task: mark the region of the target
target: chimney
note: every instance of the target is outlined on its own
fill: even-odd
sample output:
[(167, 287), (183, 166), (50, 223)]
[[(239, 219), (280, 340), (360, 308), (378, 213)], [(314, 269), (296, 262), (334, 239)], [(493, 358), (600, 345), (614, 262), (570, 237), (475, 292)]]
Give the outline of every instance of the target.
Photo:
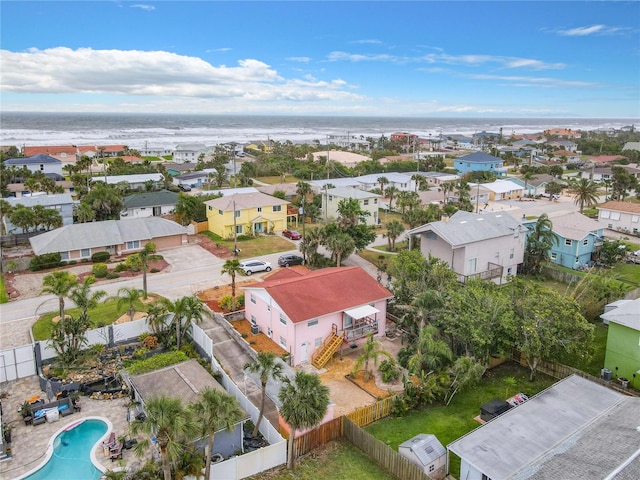
[(441, 221), (445, 223), (448, 223), (450, 217), (448, 216), (450, 215), (443, 214), (441, 218)]

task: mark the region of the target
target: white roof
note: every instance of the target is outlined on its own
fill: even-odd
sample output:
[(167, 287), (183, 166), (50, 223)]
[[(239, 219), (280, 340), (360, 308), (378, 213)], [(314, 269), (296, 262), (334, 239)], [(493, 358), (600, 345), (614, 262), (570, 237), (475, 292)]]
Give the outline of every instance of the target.
[(63, 205), (76, 203), (68, 192), (63, 194), (39, 195), (24, 196), (19, 198), (11, 197), (4, 198), (10, 205), (15, 206), (19, 204), (28, 207), (32, 207), (36, 205), (49, 206)]
[(345, 313), (354, 319), (360, 319), (370, 315), (374, 315), (380, 312), (378, 309), (369, 305), (366, 305), (348, 310), (344, 310)]
[(411, 181), (411, 177), (413, 174), (413, 172), (408, 175), (403, 173), (393, 172), (384, 172), (382, 173), (370, 174), (357, 177), (355, 179), (363, 183), (370, 184), (374, 184), (379, 183), (378, 180), (379, 178), (384, 177), (392, 183), (407, 183)]
[[(138, 183), (143, 183), (150, 180), (155, 182), (159, 182), (163, 180), (163, 175), (159, 173), (154, 173), (150, 174), (142, 174), (124, 175), (106, 176), (106, 184), (114, 185), (122, 182), (126, 182), (131, 184)], [(94, 182), (100, 181), (105, 183), (105, 177), (96, 176), (92, 178), (93, 183)]]
[(313, 186), (319, 189), (323, 189), (325, 185), (332, 185), (336, 187), (356, 186), (357, 187), (361, 186), (361, 183), (354, 178), (333, 178), (331, 179), (315, 180), (308, 182)]
[(635, 299), (635, 300), (627, 302), (610, 311), (600, 315), (600, 318), (612, 322), (640, 331), (640, 299)]
[(377, 194), (368, 192), (354, 187), (340, 187), (336, 188), (329, 189), (325, 192), (330, 195), (334, 195), (338, 197), (347, 198), (359, 199), (376, 198), (382, 198), (382, 196)]
[[(497, 180), (491, 183), (483, 183), (479, 185), (496, 193), (505, 193), (513, 191), (524, 190), (523, 186), (520, 185), (510, 180)], [(470, 183), (469, 185), (473, 187), (477, 186), (477, 183)]]

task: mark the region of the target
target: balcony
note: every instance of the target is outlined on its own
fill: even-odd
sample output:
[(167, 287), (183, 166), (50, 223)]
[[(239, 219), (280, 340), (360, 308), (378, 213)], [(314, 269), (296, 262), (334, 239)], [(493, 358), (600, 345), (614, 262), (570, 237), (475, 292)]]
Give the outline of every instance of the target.
[(457, 274), (457, 280), (464, 285), (467, 281), (479, 279), (484, 280), (490, 280), (494, 278), (502, 277), (504, 268), (502, 266), (489, 262), (487, 270), (469, 275)]

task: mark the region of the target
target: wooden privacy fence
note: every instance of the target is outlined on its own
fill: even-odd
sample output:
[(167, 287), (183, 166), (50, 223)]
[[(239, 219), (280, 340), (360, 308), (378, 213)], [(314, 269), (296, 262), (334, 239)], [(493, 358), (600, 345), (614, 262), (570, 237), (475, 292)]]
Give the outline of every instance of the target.
[(295, 439), (294, 444), (294, 457), (298, 457), (307, 454), (312, 450), (333, 440), (343, 437), (343, 423), (344, 415), (325, 423), (301, 436)]
[(397, 478), (404, 480), (430, 480), (430, 478), (417, 466), (384, 443), (377, 439), (354, 423), (349, 418), (345, 418), (343, 424), (344, 437), (361, 450), (370, 458)]
[(378, 401), (374, 404), (362, 407), (346, 415), (349, 419), (361, 427), (366, 426), (382, 418), (384, 418), (390, 415), (393, 403), (396, 396), (391, 396)]

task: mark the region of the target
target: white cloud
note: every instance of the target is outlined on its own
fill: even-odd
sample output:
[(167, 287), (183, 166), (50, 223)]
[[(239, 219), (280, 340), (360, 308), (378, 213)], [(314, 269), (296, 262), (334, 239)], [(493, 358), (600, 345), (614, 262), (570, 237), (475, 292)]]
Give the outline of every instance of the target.
[(361, 40), (357, 40), (349, 42), (349, 43), (354, 44), (382, 44), (383, 42), (379, 40), (373, 39), (363, 39)]
[(344, 60), (353, 62), (370, 61), (388, 61), (393, 62), (398, 61), (398, 57), (386, 54), (353, 54), (346, 52), (339, 51), (330, 52), (327, 58), (330, 61), (337, 61)]
[(612, 35), (621, 33), (629, 29), (626, 27), (616, 27), (599, 24), (595, 25), (578, 27), (564, 30), (558, 30), (557, 34), (564, 36), (578, 36), (601, 35)]
[(307, 63), (311, 61), (311, 58), (309, 57), (289, 57), (285, 59), (292, 62)]
[(303, 79), (286, 79), (280, 76), (277, 71), (263, 62), (253, 59), (239, 60), (236, 66), (215, 66), (201, 59), (162, 51), (145, 51), (97, 50), (86, 48), (75, 50), (64, 47), (43, 50), (33, 49), (23, 52), (1, 51), (0, 66), (3, 74), (0, 80), (0, 90), (4, 92), (40, 94), (103, 94), (137, 96), (191, 97), (206, 99), (222, 99), (275, 101), (279, 100), (306, 101), (336, 101), (359, 102), (363, 97), (344, 90), (350, 86), (342, 80), (320, 81), (310, 77)]
[(155, 6), (151, 5), (143, 4), (133, 4), (135, 5), (130, 5), (130, 8), (136, 8), (144, 10), (151, 11), (155, 10)]
[(462, 77), (480, 80), (496, 80), (505, 82), (509, 82), (504, 85), (517, 86), (528, 86), (553, 87), (572, 88), (577, 87), (581, 88), (585, 87), (589, 88), (602, 86), (601, 84), (590, 82), (567, 80), (545, 77), (510, 76), (506, 76), (482, 74), (461, 74)]

